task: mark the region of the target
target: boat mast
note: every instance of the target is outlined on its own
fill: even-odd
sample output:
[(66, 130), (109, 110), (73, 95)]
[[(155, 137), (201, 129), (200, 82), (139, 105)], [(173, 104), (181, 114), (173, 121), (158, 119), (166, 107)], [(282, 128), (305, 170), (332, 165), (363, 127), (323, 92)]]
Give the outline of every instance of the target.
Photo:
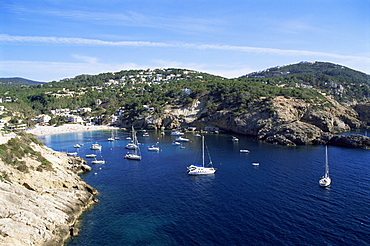
[(328, 177), (329, 176), (329, 172), (328, 159), (328, 148), (326, 144), (326, 168), (325, 177)]
[(204, 153), (204, 136), (202, 136), (202, 164), (204, 168), (204, 158), (205, 160)]

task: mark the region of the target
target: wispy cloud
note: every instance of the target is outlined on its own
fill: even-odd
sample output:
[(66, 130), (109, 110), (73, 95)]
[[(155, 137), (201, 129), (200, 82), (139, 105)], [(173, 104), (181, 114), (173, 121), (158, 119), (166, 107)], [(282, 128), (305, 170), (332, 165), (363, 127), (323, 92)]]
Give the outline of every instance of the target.
[(76, 21), (99, 25), (116, 26), (125, 26), (144, 27), (158, 29), (165, 29), (177, 32), (195, 32), (200, 31), (213, 33), (215, 29), (220, 27), (222, 20), (213, 18), (209, 19), (203, 18), (195, 18), (184, 16), (171, 16), (169, 12), (165, 15), (161, 15), (153, 12), (147, 14), (131, 10), (117, 13), (111, 12), (86, 11), (78, 10), (70, 10), (62, 11), (58, 9), (48, 8), (37, 9), (33, 8), (26, 8), (21, 6), (9, 5), (9, 9), (14, 13), (20, 15), (24, 18), (24, 14), (39, 15), (44, 15)]
[(98, 62), (98, 58), (94, 57), (86, 56), (75, 54), (74, 54), (71, 56), (78, 60), (83, 62), (92, 63), (96, 63)]
[(74, 46), (97, 46), (138, 47), (156, 47), (169, 48), (167, 47), (176, 48), (189, 49), (212, 50), (232, 51), (249, 53), (278, 55), (283, 56), (304, 56), (323, 57), (339, 59), (361, 60), (369, 62), (370, 58), (362, 56), (352, 56), (330, 53), (305, 50), (282, 49), (257, 47), (228, 45), (206, 44), (180, 43), (148, 42), (150, 41), (108, 41), (96, 39), (73, 38), (61, 37), (24, 36), (15, 36), (4, 34), (0, 35), (0, 43), (7, 44), (38, 44), (51, 45)]

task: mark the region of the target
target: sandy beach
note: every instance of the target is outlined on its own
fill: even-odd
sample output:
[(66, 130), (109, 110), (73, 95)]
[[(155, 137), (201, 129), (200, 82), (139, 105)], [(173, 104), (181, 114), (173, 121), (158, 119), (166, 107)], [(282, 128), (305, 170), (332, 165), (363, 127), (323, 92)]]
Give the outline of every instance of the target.
[(94, 125), (86, 126), (78, 124), (65, 124), (57, 127), (53, 126), (44, 126), (36, 125), (36, 127), (27, 131), (27, 133), (31, 133), (36, 135), (39, 136), (57, 134), (66, 133), (79, 132), (90, 131), (103, 130), (118, 129), (120, 128), (110, 126), (102, 125)]

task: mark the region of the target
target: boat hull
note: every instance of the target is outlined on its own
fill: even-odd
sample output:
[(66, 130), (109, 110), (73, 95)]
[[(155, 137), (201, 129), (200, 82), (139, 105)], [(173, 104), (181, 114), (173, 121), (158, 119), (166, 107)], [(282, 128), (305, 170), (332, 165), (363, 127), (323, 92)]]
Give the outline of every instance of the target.
[(133, 154), (126, 154), (124, 158), (132, 160), (141, 160), (141, 156)]
[(213, 174), (217, 171), (216, 170), (215, 168), (191, 165), (191, 166), (188, 167), (188, 172), (187, 170), (188, 175), (202, 175)]
[(320, 178), (319, 183), (320, 187), (326, 187), (330, 186), (331, 182), (331, 179), (328, 177), (326, 177), (321, 179)]

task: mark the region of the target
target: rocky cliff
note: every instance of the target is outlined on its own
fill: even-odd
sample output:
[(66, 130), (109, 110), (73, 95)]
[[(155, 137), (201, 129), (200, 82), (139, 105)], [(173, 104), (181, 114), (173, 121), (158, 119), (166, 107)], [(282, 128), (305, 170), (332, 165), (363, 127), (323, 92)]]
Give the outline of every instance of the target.
[[(212, 113), (207, 113), (206, 102), (209, 98), (205, 97), (198, 103), (194, 104), (193, 108), (173, 108), (163, 115), (155, 117), (151, 116), (134, 121), (134, 126), (138, 128), (160, 128), (171, 129), (184, 128), (188, 126), (195, 126), (199, 129), (203, 129), (207, 126), (213, 126), (225, 131), (254, 136), (261, 140), (271, 143), (286, 145), (319, 144), (336, 144), (336, 134), (346, 132), (366, 126), (366, 122), (362, 121), (358, 114), (354, 109), (341, 105), (331, 97), (327, 97), (323, 104), (311, 103), (299, 99), (280, 97), (257, 100), (241, 112), (236, 113), (231, 110), (223, 110)], [(370, 148), (370, 143), (366, 136), (361, 143), (354, 144), (353, 140), (348, 142), (348, 147), (355, 147)], [(363, 112), (366, 109), (361, 108)]]
[[(27, 154), (13, 163), (6, 163), (5, 159), (10, 155), (10, 151), (6, 149), (6, 145), (1, 145), (0, 149), (2, 153), (0, 163), (0, 245), (62, 245), (72, 235), (77, 234), (78, 230), (76, 223), (80, 215), (94, 203), (96, 202), (97, 191), (82, 180), (77, 173), (91, 170), (83, 159), (76, 157), (69, 157), (64, 153), (56, 152), (42, 145), (31, 143), (29, 145), (32, 149), (32, 154)], [(16, 162), (23, 163), (17, 166)], [(43, 162), (39, 161), (41, 155)]]

